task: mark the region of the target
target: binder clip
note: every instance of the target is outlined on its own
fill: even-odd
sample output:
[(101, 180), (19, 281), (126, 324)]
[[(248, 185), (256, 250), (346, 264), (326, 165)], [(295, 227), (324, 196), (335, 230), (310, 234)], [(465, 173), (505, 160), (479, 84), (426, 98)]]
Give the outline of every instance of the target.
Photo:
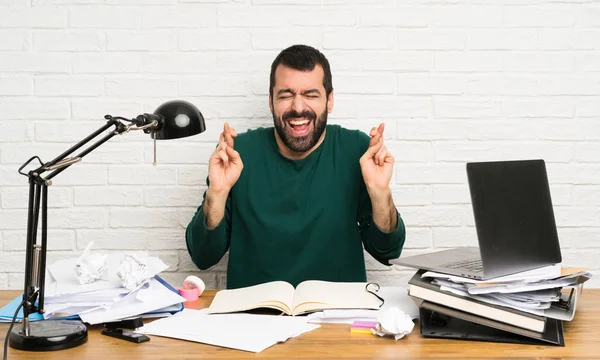
[(571, 288), (567, 299), (563, 299), (563, 295), (567, 295), (562, 293), (560, 295), (559, 301), (551, 304), (553, 305), (550, 306), (557, 308), (565, 310), (569, 311), (568, 310), (570, 309), (573, 296), (575, 289)]

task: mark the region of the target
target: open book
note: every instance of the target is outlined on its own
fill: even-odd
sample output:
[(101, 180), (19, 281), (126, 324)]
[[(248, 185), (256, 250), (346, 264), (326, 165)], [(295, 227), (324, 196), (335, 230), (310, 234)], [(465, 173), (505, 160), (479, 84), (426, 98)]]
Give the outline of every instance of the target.
[(283, 281), (275, 281), (243, 288), (219, 291), (208, 309), (208, 313), (228, 313), (245, 311), (262, 308), (275, 309), (289, 315), (296, 315), (328, 309), (379, 309), (382, 301), (366, 289), (367, 283), (359, 282), (331, 282), (315, 280), (301, 282), (295, 289), (291, 284)]

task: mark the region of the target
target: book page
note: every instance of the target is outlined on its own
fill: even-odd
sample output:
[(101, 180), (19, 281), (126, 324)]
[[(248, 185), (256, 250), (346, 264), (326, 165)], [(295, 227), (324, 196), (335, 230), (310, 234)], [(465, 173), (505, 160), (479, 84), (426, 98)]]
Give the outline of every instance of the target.
[(279, 310), (289, 314), (291, 313), (291, 306), (294, 295), (294, 289), (292, 285), (283, 281), (276, 281), (243, 288), (224, 290), (218, 291), (209, 308), (208, 313), (224, 313), (244, 311), (265, 307)]
[(292, 308), (295, 315), (311, 311), (329, 309), (379, 309), (382, 301), (366, 290), (367, 283), (359, 282), (331, 282), (312, 280), (303, 282), (297, 286)]

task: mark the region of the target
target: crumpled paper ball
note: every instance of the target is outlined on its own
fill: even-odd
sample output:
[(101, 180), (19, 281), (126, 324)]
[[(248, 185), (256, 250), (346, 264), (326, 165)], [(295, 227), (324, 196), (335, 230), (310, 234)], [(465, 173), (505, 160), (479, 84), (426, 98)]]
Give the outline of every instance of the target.
[(117, 274), (121, 280), (123, 286), (128, 289), (132, 291), (142, 284), (149, 278), (148, 273), (148, 267), (144, 260), (132, 254), (126, 254), (122, 262), (121, 263)]
[(370, 330), (375, 334), (381, 336), (393, 336), (397, 341), (412, 331), (414, 324), (411, 317), (397, 307), (391, 307), (380, 312), (377, 318), (378, 323), (375, 329)]
[(90, 250), (94, 242), (90, 242), (80, 257), (76, 260), (75, 270), (80, 284), (88, 284), (100, 279), (107, 280), (108, 276), (108, 270), (106, 261), (107, 255), (105, 254), (91, 254)]

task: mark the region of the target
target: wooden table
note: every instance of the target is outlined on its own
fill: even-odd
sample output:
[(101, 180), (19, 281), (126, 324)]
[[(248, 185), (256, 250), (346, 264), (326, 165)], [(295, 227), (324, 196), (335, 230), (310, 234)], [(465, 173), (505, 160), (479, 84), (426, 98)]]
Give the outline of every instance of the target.
[[(398, 341), (369, 334), (360, 334), (350, 333), (350, 326), (339, 324), (322, 324), (322, 327), (271, 347), (258, 354), (197, 343), (153, 336), (149, 342), (136, 344), (105, 336), (100, 334), (100, 326), (89, 326), (89, 338), (86, 344), (72, 349), (41, 353), (21, 351), (9, 348), (8, 359), (65, 359), (69, 360), (94, 359), (253, 359), (261, 358), (278, 359), (388, 359), (408, 358), (412, 359), (427, 358), (490, 358), (555, 359), (559, 358), (600, 359), (600, 289), (585, 289), (579, 302), (575, 319), (571, 322), (565, 322), (565, 347), (508, 344), (421, 338), (417, 324), (412, 333)], [(216, 291), (207, 291), (198, 301), (186, 303), (186, 307), (198, 309), (208, 307)], [(0, 291), (0, 307), (18, 295), (19, 291)], [(9, 325), (3, 324), (0, 328), (0, 338), (3, 342)]]

